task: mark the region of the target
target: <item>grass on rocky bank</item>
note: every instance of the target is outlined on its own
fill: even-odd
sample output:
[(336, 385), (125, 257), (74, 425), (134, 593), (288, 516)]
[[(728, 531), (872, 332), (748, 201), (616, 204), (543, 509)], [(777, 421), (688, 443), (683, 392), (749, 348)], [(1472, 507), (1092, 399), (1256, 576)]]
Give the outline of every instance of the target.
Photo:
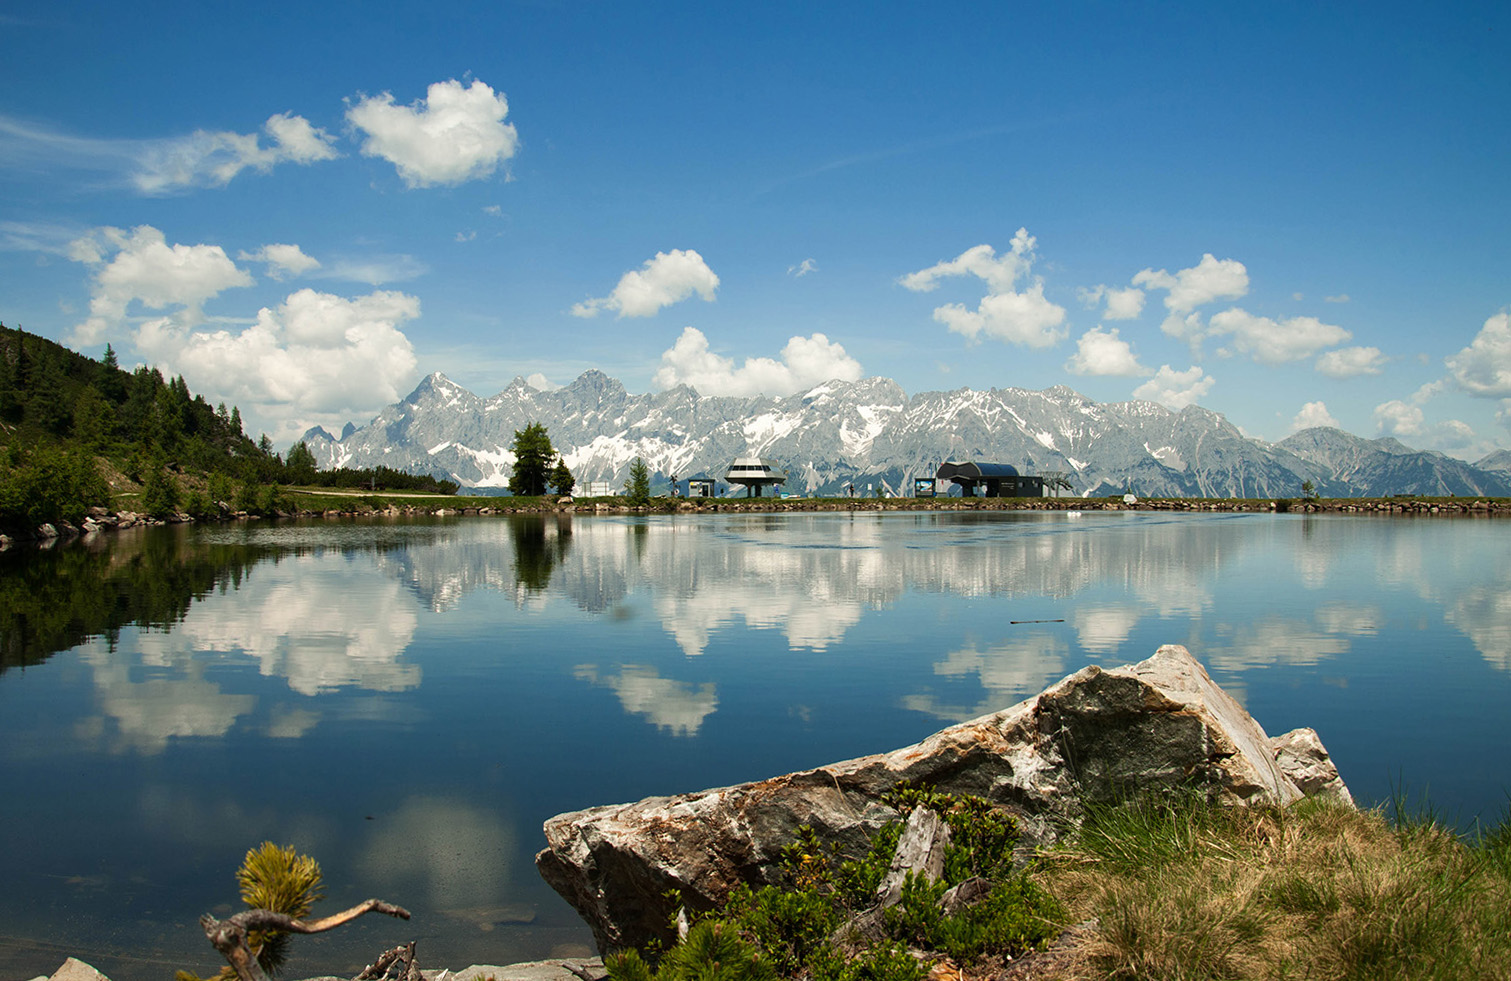
[(811, 841), (796, 851), (787, 888), (742, 889), (661, 958), (658, 970), (632, 952), (609, 960), (612, 981), (773, 981), (784, 976), (814, 981), (979, 981), (1002, 978), (1039, 981), (1167, 981), (1289, 979), (1319, 981), (1419, 979), (1511, 979), (1511, 823), (1463, 838), (1431, 817), (1305, 801), (1289, 807), (1217, 807), (1194, 796), (1143, 800), (1097, 810), (1079, 830), (1034, 860), (1026, 873), (1005, 874), (999, 866), (992, 905), (967, 924), (929, 912), (942, 889), (913, 895), (887, 917), (887, 938), (842, 958), (828, 937), (870, 887), (896, 841), (896, 832), (880, 834), (871, 856), (859, 863), (831, 867), (813, 858), (819, 845)]
[(1039, 977), (1190, 980), (1199, 979), (1511, 979), (1511, 823), (1463, 839), (1428, 815), (1364, 811), (1307, 800), (1290, 807), (1215, 807), (1193, 799), (1143, 801), (1097, 812), (1069, 842), (1044, 857), (1035, 879), (1068, 910), (1068, 922), (1091, 924), (1057, 970)]

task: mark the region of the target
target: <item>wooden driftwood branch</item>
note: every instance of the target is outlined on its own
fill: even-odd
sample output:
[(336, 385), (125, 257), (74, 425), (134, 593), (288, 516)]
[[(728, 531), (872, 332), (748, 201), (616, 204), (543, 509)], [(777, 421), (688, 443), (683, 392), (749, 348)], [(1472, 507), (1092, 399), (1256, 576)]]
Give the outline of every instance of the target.
[(407, 945), (396, 947), (384, 953), (371, 965), (355, 976), (353, 981), (424, 981), (415, 960), (414, 952), (415, 942), (411, 941)]
[[(236, 972), (240, 981), (268, 981), (248, 943), (248, 933), (253, 932), (277, 932), (295, 934), (314, 934), (331, 930), (369, 912), (378, 912), (408, 920), (411, 914), (401, 907), (376, 899), (369, 899), (347, 910), (313, 921), (307, 922), (282, 914), (263, 909), (251, 909), (236, 914), (222, 921), (206, 914), (199, 919), (206, 936)], [(413, 952), (410, 944), (410, 963), (412, 967)]]

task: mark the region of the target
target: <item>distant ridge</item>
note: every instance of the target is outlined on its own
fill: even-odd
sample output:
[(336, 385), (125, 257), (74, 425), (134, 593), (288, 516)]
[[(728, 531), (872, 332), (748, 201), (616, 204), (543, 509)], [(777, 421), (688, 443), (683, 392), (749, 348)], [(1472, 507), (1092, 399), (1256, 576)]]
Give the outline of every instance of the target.
[(620, 487), (635, 456), (644, 457), (656, 481), (703, 472), (720, 477), (734, 456), (750, 454), (777, 458), (789, 472), (788, 491), (837, 495), (848, 485), (883, 485), (891, 492), (909, 492), (913, 477), (930, 476), (942, 461), (974, 459), (1010, 463), (1026, 473), (1063, 472), (1079, 495), (1102, 495), (1129, 490), (1144, 496), (1297, 497), (1308, 480), (1322, 496), (1348, 497), (1402, 494), (1511, 496), (1511, 453), (1502, 450), (1474, 466), (1435, 452), (1414, 450), (1391, 438), (1368, 440), (1334, 428), (1309, 428), (1275, 444), (1247, 438), (1221, 414), (1194, 405), (1178, 411), (1145, 400), (1100, 404), (1062, 385), (1039, 391), (1012, 388), (907, 394), (891, 379), (834, 380), (792, 396), (739, 398), (701, 395), (688, 386), (635, 396), (602, 371), (590, 370), (559, 390), (539, 391), (518, 377), (499, 394), (482, 398), (437, 372), (427, 377), (407, 396), (361, 428), (346, 427), (340, 440), (318, 426), (302, 437), (322, 467), (379, 465), (454, 480), (465, 487), (499, 488), (508, 484), (513, 433), (531, 422), (543, 422), (580, 484), (600, 479)]

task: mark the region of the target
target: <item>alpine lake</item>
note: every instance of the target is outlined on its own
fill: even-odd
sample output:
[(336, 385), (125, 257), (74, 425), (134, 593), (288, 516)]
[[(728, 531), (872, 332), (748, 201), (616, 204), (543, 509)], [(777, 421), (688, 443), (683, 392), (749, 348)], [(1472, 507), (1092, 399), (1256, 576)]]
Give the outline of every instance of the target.
[(118, 981), (168, 978), (180, 967), (208, 977), (222, 965), (196, 920), (240, 909), (234, 873), (247, 850), (268, 839), (316, 857), (326, 878), (319, 916), (376, 896), (412, 910), (409, 923), (371, 915), (326, 935), (292, 938), (285, 976), (352, 975), (384, 949), (414, 939), (424, 968), (591, 955), (590, 932), (534, 871), (543, 820), (557, 812), (747, 781), (906, 745), (950, 724), (1009, 706), (1084, 665), (1137, 662), (1165, 643), (1183, 643), (1271, 734), (1314, 726), (1360, 804), (1424, 807), (1465, 830), (1503, 819), (1511, 786), (1511, 521), (1485, 518), (1126, 512), (933, 512), (572, 516), (563, 514), (256, 523), (135, 529), (48, 549), (14, 548), (0, 558), (0, 979), (33, 978), (76, 954)]

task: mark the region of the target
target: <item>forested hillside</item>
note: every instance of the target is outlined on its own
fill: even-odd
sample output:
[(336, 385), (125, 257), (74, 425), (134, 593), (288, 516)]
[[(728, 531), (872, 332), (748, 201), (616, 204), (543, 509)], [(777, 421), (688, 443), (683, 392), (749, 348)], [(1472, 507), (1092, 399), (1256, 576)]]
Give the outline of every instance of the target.
[(131, 493), (136, 510), (156, 515), (183, 512), (202, 519), (233, 509), (264, 514), (278, 509), (279, 488), (294, 483), (454, 492), (454, 485), (383, 468), (317, 472), (312, 454), (300, 443), (283, 460), (265, 434), (255, 442), (243, 432), (239, 410), (191, 393), (182, 377), (165, 378), (157, 368), (121, 369), (110, 346), (98, 362), (37, 335), (0, 325), (0, 529), (30, 529), (47, 522), (80, 521), (91, 507), (111, 507), (113, 494)]

